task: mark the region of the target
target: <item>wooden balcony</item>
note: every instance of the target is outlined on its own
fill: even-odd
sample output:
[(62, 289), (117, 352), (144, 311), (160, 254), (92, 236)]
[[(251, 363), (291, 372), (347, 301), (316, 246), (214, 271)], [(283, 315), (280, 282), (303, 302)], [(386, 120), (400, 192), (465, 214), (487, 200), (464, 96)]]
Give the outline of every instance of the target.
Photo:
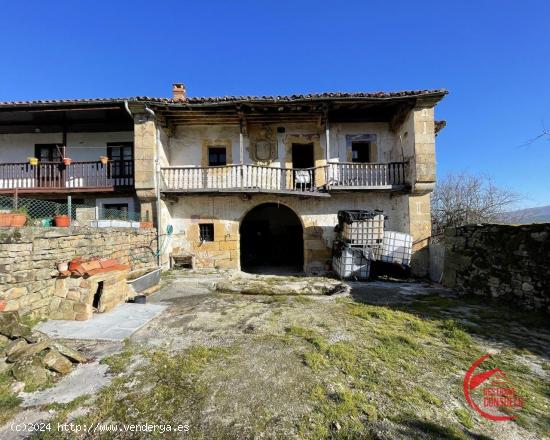
[(246, 192), (299, 194), (313, 196), (327, 196), (328, 191), (335, 190), (357, 190), (398, 189), (406, 187), (405, 176), (405, 163), (401, 162), (397, 163), (331, 163), (325, 166), (305, 169), (290, 169), (274, 167), (253, 165), (232, 165), (216, 167), (162, 167), (162, 191), (176, 193)]
[(167, 192), (180, 192), (184, 193), (207, 192), (252, 192), (275, 193), (303, 193), (322, 196), (316, 183), (316, 179), (324, 175), (324, 167), (297, 170), (265, 166), (249, 165), (231, 165), (215, 167), (168, 167), (162, 168), (162, 191)]
[(39, 162), (37, 166), (32, 166), (28, 163), (0, 163), (0, 193), (12, 193), (16, 191), (23, 193), (76, 192), (102, 192), (133, 187), (134, 183), (134, 177), (133, 160), (119, 161), (113, 160), (104, 165), (100, 162), (74, 162), (66, 166), (62, 163), (56, 162)]
[(366, 190), (371, 189), (375, 190), (380, 189), (398, 189), (406, 186), (406, 162), (374, 163), (362, 163), (340, 162), (338, 163), (329, 163), (326, 168), (327, 175), (326, 182), (326, 186), (328, 190), (347, 190), (362, 189)]

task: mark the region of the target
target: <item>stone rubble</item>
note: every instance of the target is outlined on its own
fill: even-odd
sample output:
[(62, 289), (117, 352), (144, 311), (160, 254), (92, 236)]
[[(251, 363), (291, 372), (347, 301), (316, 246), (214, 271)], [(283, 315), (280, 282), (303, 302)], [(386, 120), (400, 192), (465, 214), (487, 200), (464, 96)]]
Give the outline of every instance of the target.
[(46, 385), (48, 381), (56, 376), (70, 373), (73, 368), (73, 363), (82, 363), (87, 362), (86, 356), (47, 337), (40, 332), (32, 331), (31, 328), (22, 323), (17, 312), (0, 312), (0, 373), (8, 372), (18, 381), (24, 383), (25, 387), (35, 389)]

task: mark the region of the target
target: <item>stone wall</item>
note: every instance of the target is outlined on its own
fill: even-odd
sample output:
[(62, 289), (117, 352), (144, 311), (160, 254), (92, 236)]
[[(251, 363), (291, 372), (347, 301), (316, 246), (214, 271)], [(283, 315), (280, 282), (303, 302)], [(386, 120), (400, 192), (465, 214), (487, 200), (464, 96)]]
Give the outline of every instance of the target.
[(445, 230), (445, 265), (443, 277), (443, 284), (464, 293), (472, 293), (497, 298), (505, 298), (513, 301), (526, 308), (550, 311), (550, 280), (548, 271), (550, 258), (550, 223), (517, 226), (489, 224), (464, 226)]
[[(194, 256), (194, 263), (196, 268), (215, 267), (233, 269), (240, 269), (240, 236), (239, 229), (244, 216), (256, 206), (266, 203), (282, 204), (294, 211), (303, 224), (304, 254), (304, 270), (309, 273), (319, 273), (324, 271), (325, 262), (331, 259), (332, 243), (336, 236), (334, 229), (338, 222), (337, 214), (340, 209), (381, 209), (388, 216), (387, 229), (409, 233), (408, 195), (399, 195), (391, 196), (387, 193), (377, 192), (359, 192), (349, 194), (332, 194), (330, 198), (318, 197), (302, 198), (293, 196), (257, 195), (249, 197), (234, 195), (217, 196), (203, 195), (188, 195), (167, 202), (166, 217), (163, 221), (173, 225), (174, 235), (167, 252), (177, 255), (188, 254)], [(201, 243), (199, 239), (199, 223), (214, 223), (214, 241)]]
[(45, 228), (29, 227), (27, 228), (1, 228), (0, 233), (0, 300), (6, 300), (5, 310), (17, 310), (22, 315), (30, 313), (42, 316), (49, 316), (54, 312), (51, 308), (56, 289), (55, 284), (58, 276), (57, 263), (67, 262), (76, 257), (88, 258), (95, 257), (117, 258), (121, 264), (129, 264), (132, 270), (156, 266), (156, 229), (98, 228), (73, 227), (69, 228)]

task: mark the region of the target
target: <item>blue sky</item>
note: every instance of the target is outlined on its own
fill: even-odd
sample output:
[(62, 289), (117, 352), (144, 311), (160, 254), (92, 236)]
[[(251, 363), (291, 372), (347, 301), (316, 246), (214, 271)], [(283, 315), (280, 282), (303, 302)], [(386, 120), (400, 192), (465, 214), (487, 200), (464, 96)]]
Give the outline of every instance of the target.
[(550, 140), (524, 147), (519, 146), (541, 131), (543, 122), (550, 128), (550, 35), (548, 31), (549, 1), (420, 1), (358, 1), (354, 2), (302, 1), (114, 1), (2, 2), (0, 37), (2, 60), (0, 67), (0, 100), (14, 100), (81, 97), (170, 96), (172, 82), (184, 81), (191, 96), (242, 94), (283, 94), (330, 91), (366, 91), (435, 88), (446, 88), (451, 92), (437, 108), (436, 117), (449, 122), (437, 140), (438, 176), (461, 171), (491, 175), (496, 183), (525, 195), (522, 207), (550, 204)]

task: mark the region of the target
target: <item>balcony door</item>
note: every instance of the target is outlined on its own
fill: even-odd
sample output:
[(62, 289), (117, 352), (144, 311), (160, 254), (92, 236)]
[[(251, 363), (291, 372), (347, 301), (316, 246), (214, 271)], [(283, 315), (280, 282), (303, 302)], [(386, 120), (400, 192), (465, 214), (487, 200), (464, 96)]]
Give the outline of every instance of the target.
[(108, 176), (109, 178), (114, 179), (114, 186), (129, 186), (133, 185), (133, 176), (134, 172), (133, 167), (134, 166), (133, 159), (133, 144), (131, 143), (109, 143), (107, 149), (109, 161)]
[(311, 188), (314, 183), (314, 174), (313, 169), (315, 164), (314, 157), (314, 143), (292, 143), (292, 166), (294, 170), (294, 189), (302, 189)]
[(37, 187), (61, 187), (65, 186), (64, 172), (64, 168), (62, 165), (61, 147), (57, 144), (35, 144), (35, 156), (40, 160), (36, 170)]

